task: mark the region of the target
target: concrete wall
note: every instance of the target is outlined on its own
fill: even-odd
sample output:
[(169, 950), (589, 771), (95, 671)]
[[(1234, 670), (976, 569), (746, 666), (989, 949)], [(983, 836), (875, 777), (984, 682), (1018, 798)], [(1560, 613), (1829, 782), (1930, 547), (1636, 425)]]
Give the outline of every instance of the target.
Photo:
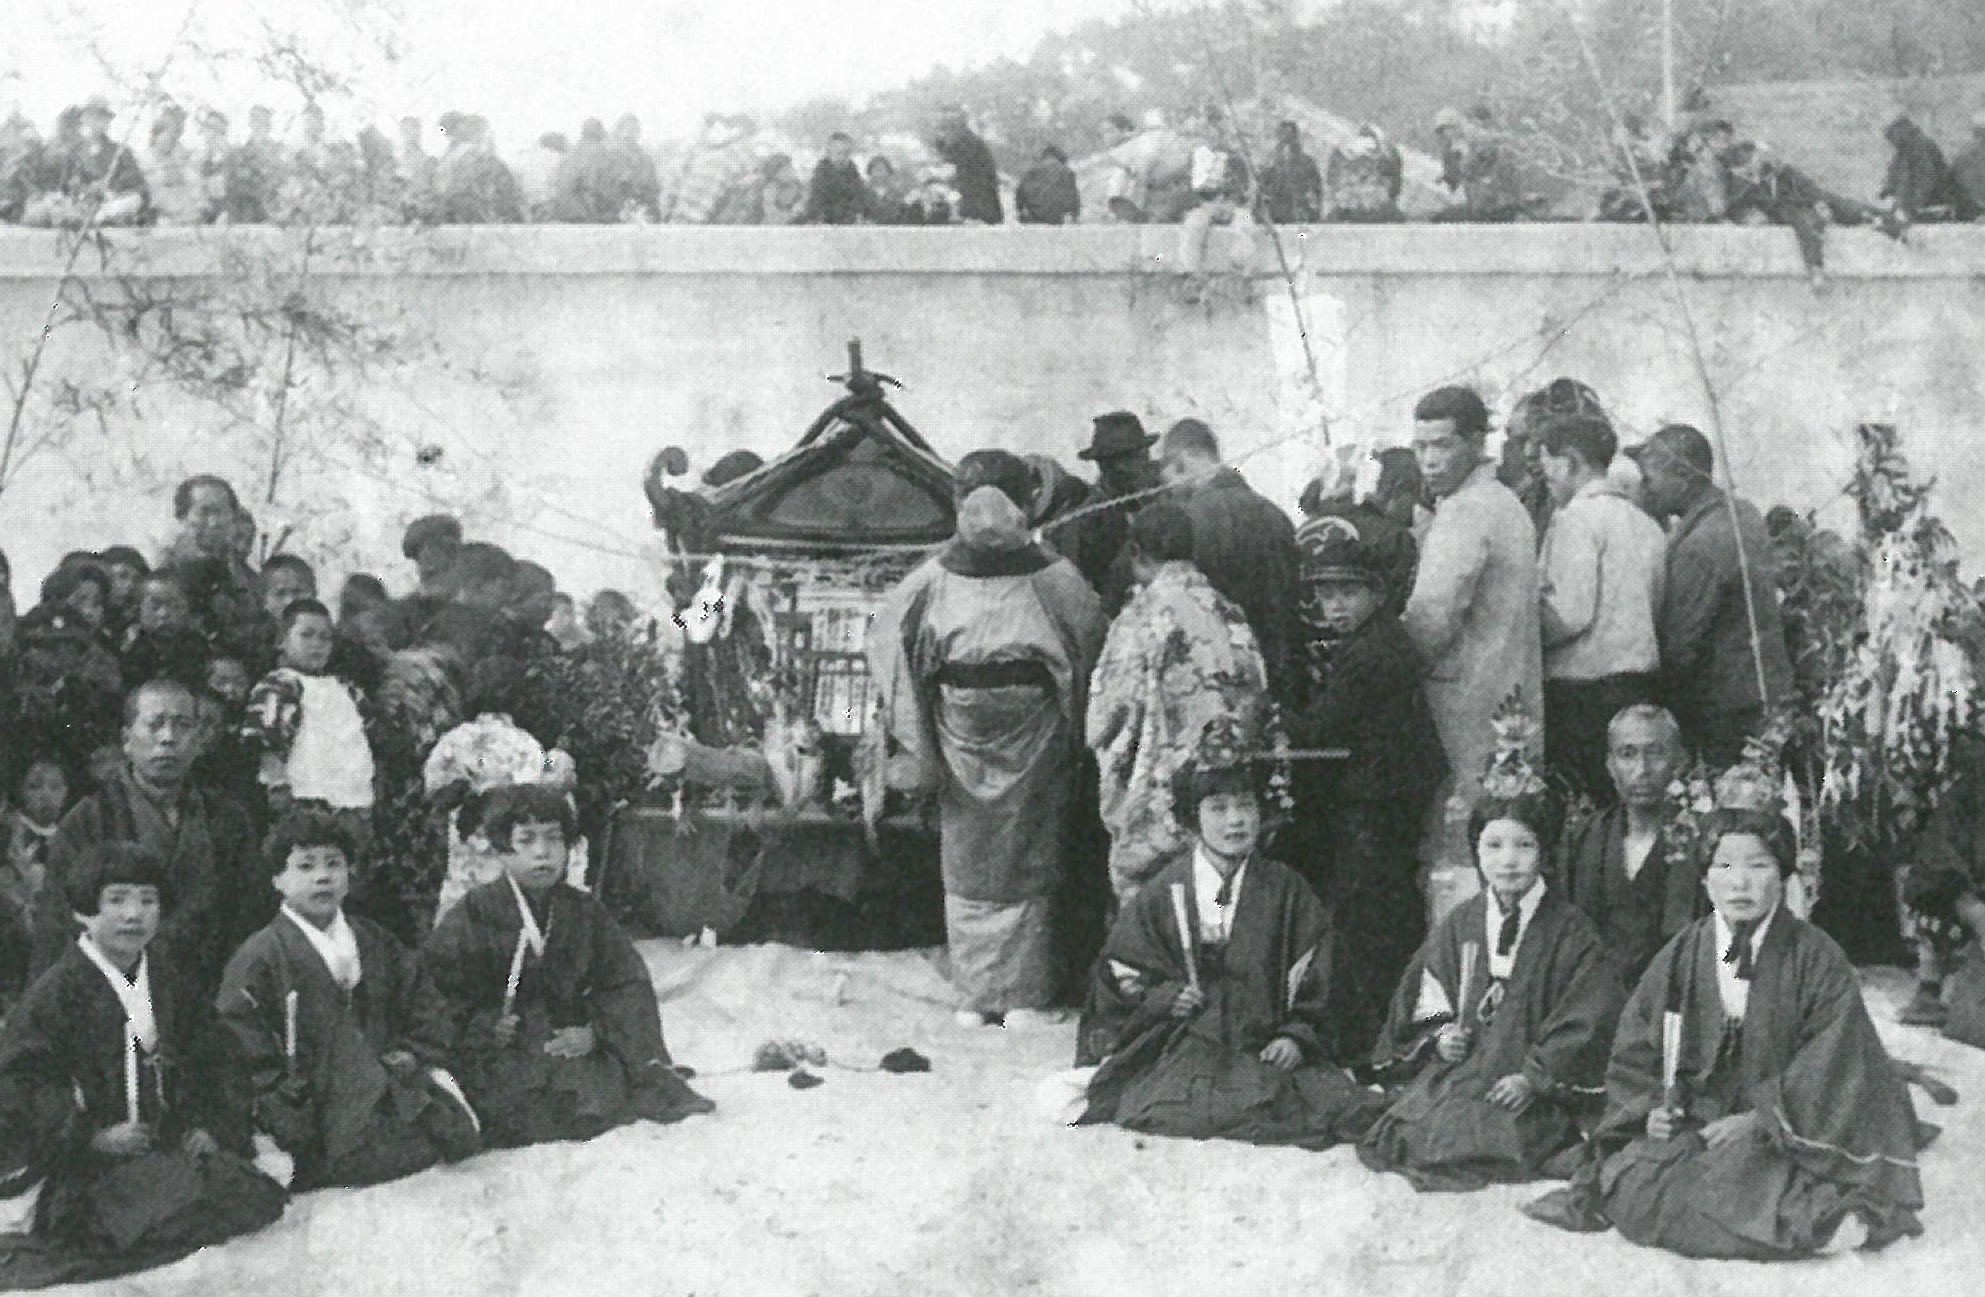
[[(1259, 488), (1291, 504), (1317, 454), (1319, 431), (1290, 294), (1265, 242), (1253, 248), (1262, 274), (1221, 273), (1192, 301), (1173, 275), (1176, 231), (1150, 228), (900, 230), (536, 228), (314, 233), (261, 230), (182, 230), (118, 235), (78, 256), (66, 300), (61, 241), (50, 232), (0, 231), (0, 369), (15, 384), (41, 330), (54, 321), (29, 402), (28, 433), (42, 442), (0, 494), (0, 543), (14, 559), (20, 598), (65, 548), (125, 541), (155, 546), (171, 533), (170, 486), (185, 471), (220, 470), (242, 486), (267, 524), (297, 527), (298, 544), (336, 573), (366, 567), (403, 582), (397, 529), (436, 507), (463, 512), (472, 529), (547, 563), (581, 593), (608, 582), (647, 589), (653, 543), (638, 482), (646, 460), (665, 443), (688, 447), (697, 471), (738, 445), (770, 455), (788, 446), (830, 398), (848, 337), (862, 338), (870, 365), (904, 380), (899, 406), (949, 458), (987, 444), (1072, 458), (1096, 412), (1127, 406), (1155, 426), (1190, 413), (1209, 420)], [(1848, 430), (1861, 419), (1900, 421), (1919, 461), (1940, 477), (1945, 512), (1968, 548), (1985, 540), (1985, 454), (1979, 439), (1985, 347), (1985, 228), (1922, 230), (1901, 246), (1866, 231), (1838, 233), (1825, 290), (1807, 284), (1787, 230), (1674, 230), (1675, 282), (1647, 229), (1591, 226), (1461, 227), (1328, 227), (1283, 233), (1333, 434), (1399, 441), (1416, 395), (1442, 381), (1478, 383), (1498, 406), (1560, 373), (1590, 381), (1617, 413), (1630, 440), (1673, 418), (1709, 424), (1710, 406), (1674, 290), (1687, 301), (1742, 489), (1760, 501), (1824, 507), (1841, 524)], [(140, 296), (248, 333), (254, 373), (242, 391), (181, 391), (157, 342), (116, 339), (73, 317), (79, 290), (102, 301)], [(366, 326), (321, 364), (306, 344), (283, 389), (278, 304), (296, 288)], [(290, 436), (273, 499), (268, 490), (275, 392), (287, 389)]]

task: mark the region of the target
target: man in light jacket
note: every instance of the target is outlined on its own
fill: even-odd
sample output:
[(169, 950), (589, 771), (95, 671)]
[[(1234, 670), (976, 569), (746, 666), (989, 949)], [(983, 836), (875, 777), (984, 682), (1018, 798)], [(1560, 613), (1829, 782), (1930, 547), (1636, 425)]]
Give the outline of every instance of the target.
[(1435, 914), (1473, 890), (1474, 869), (1464, 831), (1494, 739), (1491, 720), (1504, 700), (1518, 690), (1533, 718), (1539, 709), (1542, 671), (1535, 530), (1518, 498), (1496, 479), (1495, 465), (1484, 455), (1489, 416), (1481, 397), (1468, 387), (1445, 387), (1429, 393), (1416, 405), (1413, 448), (1436, 505), (1423, 539), (1418, 573), (1403, 616), (1406, 630), (1428, 663), (1427, 695), (1448, 760), (1452, 795), (1435, 799), (1429, 841), (1437, 876), (1431, 880)]
[(1655, 623), (1663, 592), (1665, 539), (1659, 527), (1606, 472), (1617, 450), (1617, 436), (1602, 415), (1582, 413), (1550, 419), (1540, 430), (1541, 465), (1556, 507), (1545, 533), (1540, 555), (1546, 761), (1584, 795), (1610, 802), (1614, 788), (1606, 769), (1608, 724), (1623, 707), (1652, 701), (1660, 659)]

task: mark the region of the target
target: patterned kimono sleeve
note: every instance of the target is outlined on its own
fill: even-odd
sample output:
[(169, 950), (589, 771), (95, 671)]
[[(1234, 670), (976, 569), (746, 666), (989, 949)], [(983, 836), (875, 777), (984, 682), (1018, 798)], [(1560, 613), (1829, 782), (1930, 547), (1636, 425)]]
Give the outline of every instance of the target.
[(245, 742), (258, 751), (280, 760), (287, 759), (300, 725), (303, 697), (303, 681), (297, 673), (288, 669), (279, 669), (264, 677), (250, 693), (240, 733)]

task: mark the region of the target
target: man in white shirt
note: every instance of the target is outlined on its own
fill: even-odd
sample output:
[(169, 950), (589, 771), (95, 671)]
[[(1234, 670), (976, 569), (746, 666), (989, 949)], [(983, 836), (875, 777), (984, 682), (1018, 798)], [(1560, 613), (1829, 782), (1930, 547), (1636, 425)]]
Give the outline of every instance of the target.
[(1652, 700), (1660, 662), (1656, 626), (1663, 586), (1665, 538), (1659, 526), (1606, 474), (1619, 444), (1604, 416), (1584, 412), (1550, 420), (1538, 431), (1542, 468), (1556, 506), (1542, 543), (1540, 559), (1546, 762), (1578, 791), (1604, 803), (1612, 800), (1614, 790), (1606, 770), (1608, 725), (1623, 708)]

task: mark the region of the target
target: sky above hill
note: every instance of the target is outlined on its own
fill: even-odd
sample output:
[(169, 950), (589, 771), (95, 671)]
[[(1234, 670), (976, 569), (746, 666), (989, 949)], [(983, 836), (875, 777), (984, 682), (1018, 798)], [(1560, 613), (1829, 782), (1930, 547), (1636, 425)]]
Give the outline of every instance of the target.
[[(121, 81), (133, 86), (165, 66), (163, 84), (180, 97), (241, 111), (261, 99), (292, 112), (301, 97), (244, 56), (294, 34), (313, 57), (354, 78), (358, 95), (331, 113), (364, 119), (458, 108), (482, 112), (510, 139), (573, 126), (584, 116), (636, 111), (656, 134), (691, 131), (705, 111), (767, 111), (819, 96), (854, 96), (895, 86), (941, 65), (977, 65), (1002, 56), (1024, 57), (1045, 33), (1130, 12), (1137, 0), (595, 0), (563, 5), (517, 0), (287, 0), (280, 6), (240, 0), (16, 0), (0, 62), (0, 110), (16, 103), (44, 125), (60, 107)], [(400, 51), (396, 59), (382, 52), (382, 36)]]

